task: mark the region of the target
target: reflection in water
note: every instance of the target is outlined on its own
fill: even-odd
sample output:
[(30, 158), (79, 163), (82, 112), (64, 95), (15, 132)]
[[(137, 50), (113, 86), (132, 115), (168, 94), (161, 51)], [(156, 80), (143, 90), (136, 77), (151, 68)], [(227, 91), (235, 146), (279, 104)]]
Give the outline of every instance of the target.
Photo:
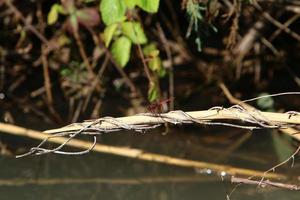
[[(0, 189), (1, 199), (7, 200), (52, 199), (72, 200), (81, 199), (130, 199), (134, 200), (147, 199), (159, 199), (163, 200), (174, 199), (226, 199), (226, 195), (230, 193), (234, 187), (225, 171), (221, 174), (208, 169), (193, 169), (183, 168), (150, 162), (146, 162), (117, 156), (92, 152), (82, 156), (64, 156), (51, 154), (43, 156), (28, 157), (20, 159), (16, 159), (12, 157), (1, 157), (0, 162), (1, 167), (0, 176)], [(232, 129), (214, 130), (214, 133), (203, 133), (212, 129), (178, 129), (164, 136), (159, 133), (136, 134), (120, 132), (101, 136), (101, 143), (119, 146), (128, 146), (143, 149), (147, 151), (188, 159), (232, 165), (241, 167), (265, 170), (276, 164), (277, 159), (267, 134), (261, 135), (252, 134), (249, 140), (245, 140), (232, 150), (232, 144), (245, 134)], [(299, 199), (299, 192), (273, 188), (260, 188), (250, 185), (242, 185), (229, 197), (233, 200), (238, 199), (252, 199)], [(32, 139), (31, 144), (38, 143)], [(224, 151), (225, 158), (221, 156)], [(218, 132), (222, 131), (222, 135)]]

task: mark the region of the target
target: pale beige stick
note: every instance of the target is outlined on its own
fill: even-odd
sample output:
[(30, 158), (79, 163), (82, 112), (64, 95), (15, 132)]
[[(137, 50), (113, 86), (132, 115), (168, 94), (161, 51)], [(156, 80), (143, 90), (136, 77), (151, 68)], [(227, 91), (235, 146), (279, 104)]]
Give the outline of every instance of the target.
[[(206, 169), (210, 169), (219, 173), (224, 172), (231, 175), (254, 176), (262, 176), (265, 174), (263, 172), (256, 170), (246, 169), (229, 166), (225, 165), (215, 164), (204, 162), (184, 159), (163, 155), (145, 152), (143, 150), (124, 147), (118, 147), (100, 144), (96, 144), (92, 151), (104, 153), (112, 154), (121, 156), (134, 158), (136, 159), (155, 162), (184, 167)], [(0, 131), (15, 135), (22, 136), (42, 140), (43, 140), (51, 135), (48, 134), (8, 124), (0, 123)], [(93, 143), (77, 139), (73, 139), (66, 145), (73, 147), (84, 149), (89, 149), (93, 144)], [(64, 143), (68, 139), (63, 137), (58, 137), (49, 139), (49, 142), (60, 144)], [(286, 176), (281, 174), (274, 173), (270, 173), (265, 176), (267, 178), (286, 178)]]
[[(253, 116), (257, 115), (257, 110), (250, 110), (246, 113), (240, 112), (236, 110), (222, 109), (210, 109), (212, 110), (198, 111), (186, 112), (186, 114), (192, 117), (192, 118), (209, 122), (209, 121), (222, 120), (226, 119), (229, 120), (246, 121), (251, 113)], [(157, 116), (133, 115), (133, 116), (114, 118), (120, 122), (127, 125), (142, 125), (161, 124), (167, 122), (162, 118), (164, 117), (181, 120), (186, 119), (181, 113), (183, 112), (169, 111), (171, 112), (161, 114)], [(88, 121), (81, 123), (77, 123), (66, 126), (61, 128), (49, 130), (45, 131), (45, 133), (51, 133), (51, 134), (64, 132), (67, 131), (77, 131), (82, 129), (82, 128), (91, 124), (95, 124), (94, 127), (104, 129), (109, 129), (119, 128), (118, 126), (108, 122), (104, 121), (101, 123), (96, 124), (92, 121)], [(300, 115), (291, 116), (290, 114), (284, 113), (263, 112), (259, 112), (259, 116), (269, 120), (275, 123), (300, 124)]]
[[(232, 96), (232, 95), (226, 86), (222, 83), (221, 82), (220, 87), (227, 98), (230, 102), (230, 103), (234, 104), (238, 104), (244, 107), (245, 109), (250, 110), (256, 109), (256, 108)], [(286, 134), (290, 135), (290, 136), (299, 141), (300, 141), (300, 134), (295, 134), (299, 132), (300, 131), (293, 128), (281, 128), (279, 130)], [(272, 119), (269, 120), (273, 121)]]

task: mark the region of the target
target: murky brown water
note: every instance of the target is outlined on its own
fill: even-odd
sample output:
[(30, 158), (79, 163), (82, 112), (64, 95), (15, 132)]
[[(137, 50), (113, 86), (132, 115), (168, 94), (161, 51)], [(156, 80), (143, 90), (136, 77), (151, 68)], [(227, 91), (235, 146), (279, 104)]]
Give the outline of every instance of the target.
[[(52, 200), (84, 199), (88, 200), (99, 199), (130, 199), (134, 200), (147, 199), (163, 200), (180, 199), (225, 199), (235, 185), (229, 182), (230, 176), (221, 177), (219, 173), (213, 171), (208, 174), (204, 171), (136, 160), (117, 156), (93, 152), (87, 155), (79, 156), (49, 155), (30, 157), (19, 159), (13, 157), (1, 156), (0, 161), (0, 188), (1, 200), (27, 200), (31, 199)], [(143, 134), (124, 132), (103, 135), (99, 137), (99, 142), (119, 146), (129, 146), (142, 149), (151, 152), (183, 158), (236, 166), (261, 170), (266, 170), (279, 162), (276, 148), (272, 139), (272, 135), (266, 131), (260, 131), (250, 134), (242, 130), (234, 129), (210, 127), (175, 127), (166, 135), (161, 135), (162, 129), (157, 130)], [(242, 185), (229, 197), (233, 200), (286, 199), (290, 200), (299, 199), (299, 192), (273, 188), (259, 188), (254, 185)], [(300, 175), (300, 164), (296, 158), (294, 169), (286, 165), (279, 169), (280, 173), (286, 171), (295, 177)], [(1, 134), (2, 141), (11, 142), (21, 139)], [(29, 139), (27, 144), (33, 146), (39, 142)], [(297, 183), (291, 180), (287, 182)], [(286, 142), (283, 137), (282, 142)]]

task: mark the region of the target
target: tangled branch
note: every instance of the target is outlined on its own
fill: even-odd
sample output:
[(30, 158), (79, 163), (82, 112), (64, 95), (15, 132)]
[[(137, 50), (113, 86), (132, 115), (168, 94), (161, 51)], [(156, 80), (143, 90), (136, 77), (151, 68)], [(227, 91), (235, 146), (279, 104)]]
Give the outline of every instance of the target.
[[(180, 124), (189, 124), (193, 123), (203, 125), (217, 125), (233, 127), (251, 130), (264, 128), (271, 129), (287, 128), (293, 125), (300, 124), (300, 113), (295, 111), (284, 113), (277, 113), (263, 112), (253, 108), (250, 110), (239, 105), (235, 105), (228, 108), (218, 107), (212, 107), (211, 109), (203, 111), (199, 111), (185, 112), (181, 110), (171, 111), (167, 113), (158, 114), (150, 113), (141, 113), (133, 116), (117, 118), (109, 117), (105, 117), (95, 120), (91, 120), (80, 123), (75, 123), (62, 128), (45, 131), (52, 135), (43, 140), (38, 146), (31, 148), (29, 152), (25, 154), (16, 157), (21, 157), (31, 155), (39, 155), (48, 153), (52, 153), (72, 155), (79, 155), (87, 153), (93, 149), (97, 141), (96, 136), (104, 133), (108, 133), (122, 130), (126, 130), (143, 133), (149, 129), (153, 129), (165, 123), (170, 123), (175, 125)], [(70, 141), (80, 135), (89, 135), (93, 137), (94, 143), (89, 149), (77, 152), (72, 152), (62, 151), (63, 147), (67, 145)], [(57, 147), (52, 149), (47, 149), (42, 147), (47, 141), (55, 137), (61, 137), (64, 136), (68, 138), (66, 141)]]

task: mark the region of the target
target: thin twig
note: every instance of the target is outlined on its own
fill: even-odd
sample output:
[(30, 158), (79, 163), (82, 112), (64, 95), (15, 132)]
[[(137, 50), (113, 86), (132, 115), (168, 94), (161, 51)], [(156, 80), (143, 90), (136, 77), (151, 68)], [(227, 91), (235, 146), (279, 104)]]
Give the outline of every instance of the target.
[(291, 160), (294, 160), (295, 156), (300, 152), (300, 144), (299, 146), (295, 152), (285, 160), (282, 162), (274, 166), (268, 170), (264, 172), (264, 174), (261, 179), (259, 183), (259, 185), (263, 183), (265, 179), (267, 174), (271, 172), (275, 172), (276, 169), (281, 166), (285, 164)]
[[(149, 85), (153, 82), (149, 68), (146, 62), (145, 56), (144, 55), (140, 44), (138, 42), (137, 44), (138, 50), (140, 58), (141, 58), (144, 69), (144, 71), (149, 82)], [(134, 33), (136, 38), (138, 38), (137, 35), (137, 33), (132, 23), (132, 27), (133, 33)]]
[[(300, 12), (299, 14), (296, 14), (294, 15), (286, 21), (283, 25), (286, 27), (287, 27), (289, 26), (297, 20), (298, 20), (300, 16)], [(269, 41), (273, 41), (282, 31), (282, 29), (278, 29), (269, 37)]]
[[(156, 24), (160, 39), (162, 41), (164, 49), (165, 49), (167, 55), (168, 61), (170, 64), (168, 68), (169, 74), (169, 93), (170, 103), (169, 110), (174, 110), (174, 73), (173, 66), (174, 64), (170, 46), (165, 35), (161, 26), (158, 22), (157, 24)], [(164, 65), (163, 67), (165, 67)]]
[(264, 17), (265, 18), (274, 25), (285, 32), (286, 33), (298, 41), (300, 41), (300, 35), (297, 33), (293, 31), (289, 28), (283, 24), (281, 23), (270, 15), (270, 14), (263, 10), (261, 6), (256, 2), (253, 2), (254, 7), (261, 12), (262, 12), (262, 13)]
[(250, 99), (245, 100), (241, 101), (244, 103), (249, 102), (260, 99), (268, 97), (275, 97), (279, 96), (294, 95), (300, 95), (300, 92), (281, 92), (283, 93), (272, 94), (261, 96)]
[(92, 67), (90, 63), (82, 42), (78, 31), (76, 30), (74, 30), (74, 36), (77, 44), (79, 48), (79, 51), (84, 63), (86, 68), (87, 68), (87, 70), (92, 77), (95, 77)]
[(102, 47), (105, 51), (106, 54), (111, 62), (115, 68), (123, 78), (126, 84), (129, 88), (133, 96), (141, 96), (140, 92), (139, 91), (136, 87), (134, 83), (132, 81), (124, 71), (120, 65), (115, 61), (110, 51), (105, 47), (104, 43), (100, 38), (100, 42)]
[(262, 182), (254, 180), (251, 180), (243, 178), (236, 177), (232, 176), (231, 178), (231, 182), (234, 183), (240, 183), (254, 185), (259, 185), (261, 187), (271, 186), (274, 187), (287, 189), (292, 190), (300, 190), (300, 186), (296, 185), (289, 184), (278, 182), (268, 181), (270, 180), (262, 181)]
[(29, 23), (28, 22), (22, 13), (17, 9), (12, 2), (12, 0), (5, 0), (6, 5), (12, 10), (16, 17), (21, 19), (21, 20), (25, 25), (28, 30), (29, 30), (34, 34), (44, 43), (48, 46), (50, 46), (50, 44), (49, 42), (44, 35), (43, 35), (33, 26)]
[(41, 46), (42, 56), (43, 69), (44, 81), (44, 85), (46, 92), (47, 100), (49, 105), (52, 105), (53, 103), (53, 98), (51, 90), (51, 82), (49, 72), (48, 62), (47, 59), (47, 55), (45, 51), (45, 47), (43, 45)]

